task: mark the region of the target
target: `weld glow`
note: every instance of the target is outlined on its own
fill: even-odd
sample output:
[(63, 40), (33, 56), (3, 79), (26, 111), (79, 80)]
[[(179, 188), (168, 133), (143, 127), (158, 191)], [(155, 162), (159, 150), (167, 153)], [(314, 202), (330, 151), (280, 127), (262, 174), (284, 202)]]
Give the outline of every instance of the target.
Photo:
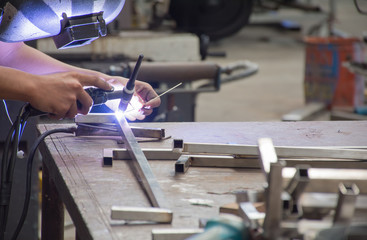
[(117, 110), (116, 112), (115, 110), (115, 115), (118, 120), (121, 120), (124, 116), (124, 112), (119, 110)]
[[(125, 112), (125, 113), (130, 112), (136, 111), (136, 112), (140, 110), (143, 106), (143, 102), (140, 98), (140, 97), (134, 95), (131, 100)], [(119, 99), (114, 99), (116, 100), (111, 100), (106, 103), (106, 105), (110, 108), (115, 111), (117, 111), (120, 101)]]
[(143, 106), (143, 102), (139, 96), (134, 95), (131, 100), (126, 110), (126, 112), (133, 111), (139, 111)]
[[(115, 114), (118, 119), (121, 119), (122, 116), (131, 121), (135, 121), (137, 119), (141, 120), (145, 117), (142, 112), (141, 109), (143, 106), (143, 104), (141, 100), (138, 96), (133, 96), (127, 108), (124, 112), (118, 109), (119, 102), (120, 100), (115, 101), (115, 100), (110, 101), (108, 102), (116, 101), (112, 103), (114, 105), (112, 109), (115, 109)], [(109, 103), (110, 105), (111, 107), (111, 103)]]

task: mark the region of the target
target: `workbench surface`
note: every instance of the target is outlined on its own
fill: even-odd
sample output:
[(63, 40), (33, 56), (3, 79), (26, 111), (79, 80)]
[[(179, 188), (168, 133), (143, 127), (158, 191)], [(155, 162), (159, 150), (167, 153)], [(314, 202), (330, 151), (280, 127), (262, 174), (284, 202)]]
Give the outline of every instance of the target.
[[(262, 173), (257, 169), (203, 168), (190, 168), (186, 174), (175, 174), (174, 167), (174, 161), (150, 161), (151, 168), (166, 197), (170, 208), (173, 212), (173, 224), (125, 223), (121, 221), (110, 220), (111, 205), (150, 207), (149, 202), (128, 165), (127, 161), (113, 161), (113, 167), (102, 167), (103, 148), (121, 148), (124, 144), (118, 144), (119, 137), (76, 137), (70, 134), (58, 133), (47, 138), (40, 148), (43, 158), (44, 164), (47, 168), (60, 196), (73, 220), (77, 230), (77, 234), (80, 239), (151, 239), (151, 230), (159, 228), (198, 228), (198, 218), (210, 218), (218, 216), (220, 206), (235, 201), (234, 191), (249, 189), (261, 189), (265, 179)], [(178, 123), (135, 123), (130, 125), (134, 126), (165, 129), (166, 135), (172, 138), (158, 142), (151, 142), (141, 143), (142, 147), (172, 148), (172, 139), (182, 139), (186, 142), (207, 143), (223, 143), (257, 145), (257, 138), (270, 137), (276, 146), (367, 146), (367, 121), (344, 122), (238, 122), (206, 123), (202, 122)], [(39, 124), (38, 128), (41, 134), (50, 129), (74, 126), (74, 124)], [(199, 201), (205, 204), (197, 205), (191, 203)]]

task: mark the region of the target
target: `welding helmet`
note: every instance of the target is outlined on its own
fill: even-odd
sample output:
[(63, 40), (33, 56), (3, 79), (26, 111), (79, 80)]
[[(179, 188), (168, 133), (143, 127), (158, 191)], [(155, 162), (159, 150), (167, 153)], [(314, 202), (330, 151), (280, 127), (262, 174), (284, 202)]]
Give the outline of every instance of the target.
[(25, 41), (48, 37), (53, 37), (57, 48), (66, 48), (84, 45), (89, 43), (100, 36), (105, 36), (107, 32), (106, 25), (116, 18), (124, 6), (125, 0), (17, 0), (5, 1), (1, 0), (0, 7), (0, 41), (7, 42), (16, 42)]

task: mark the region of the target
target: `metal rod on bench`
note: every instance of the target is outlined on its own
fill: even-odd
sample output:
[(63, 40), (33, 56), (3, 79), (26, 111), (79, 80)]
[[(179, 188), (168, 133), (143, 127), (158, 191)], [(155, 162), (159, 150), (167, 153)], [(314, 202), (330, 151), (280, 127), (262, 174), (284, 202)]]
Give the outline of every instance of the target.
[(125, 146), (129, 153), (132, 159), (132, 164), (136, 175), (147, 195), (153, 207), (166, 208), (167, 205), (165, 197), (151, 169), (147, 159), (144, 154), (135, 138), (129, 125), (122, 113), (122, 116), (116, 116), (116, 121), (117, 127), (122, 137), (123, 137)]
[(341, 224), (348, 225), (349, 225), (354, 215), (355, 210), (356, 206), (356, 201), (359, 194), (359, 189), (356, 184), (346, 185), (340, 182), (339, 187), (339, 195), (336, 209), (333, 221), (335, 225)]
[(268, 184), (266, 190), (266, 213), (263, 226), (265, 239), (275, 239), (279, 236), (280, 232), (280, 223), (282, 219), (283, 208), (282, 207), (282, 201), (281, 196), (283, 191), (282, 184), (282, 171), (285, 164), (283, 161), (278, 161), (274, 146), (270, 138), (263, 138), (258, 140), (258, 146), (259, 156), (263, 170), (266, 176)]

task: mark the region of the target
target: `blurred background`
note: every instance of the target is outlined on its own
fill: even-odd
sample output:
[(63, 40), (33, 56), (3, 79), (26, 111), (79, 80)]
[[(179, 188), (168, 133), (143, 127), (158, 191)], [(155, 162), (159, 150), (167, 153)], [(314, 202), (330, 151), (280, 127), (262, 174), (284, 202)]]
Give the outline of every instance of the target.
[[(66, 62), (106, 72), (129, 76), (126, 65), (131, 60), (130, 66), (141, 52), (147, 61), (157, 63), (158, 67), (155, 72), (140, 73), (139, 79), (150, 82), (159, 93), (180, 82), (185, 84), (162, 97), (162, 105), (148, 121), (281, 121), (285, 114), (304, 109), (309, 102), (322, 102), (324, 106), (311, 106), (311, 113), (320, 110), (340, 109), (349, 114), (355, 112), (355, 106), (364, 105), (362, 76), (347, 75), (349, 82), (358, 81), (358, 93), (349, 92), (347, 98), (358, 98), (355, 103), (330, 104), (333, 92), (336, 87), (337, 77), (322, 86), (312, 82), (312, 93), (308, 92), (306, 99), (304, 81), (323, 81), (322, 79), (306, 79), (306, 64), (320, 65), (315, 59), (306, 63), (306, 52), (313, 53), (318, 50), (308, 49), (307, 37), (315, 37), (314, 46), (332, 44), (334, 53), (341, 54), (344, 44), (330, 42), (329, 38), (356, 38), (358, 50), (353, 50), (353, 61), (364, 62), (364, 36), (366, 29), (367, 16), (358, 11), (367, 11), (366, 0), (351, 1), (333, 0), (309, 1), (237, 0), (228, 1), (214, 0), (191, 1), (183, 0), (163, 0), (159, 1), (139, 0), (127, 0), (123, 10), (117, 19), (109, 25), (109, 34), (84, 47), (62, 50), (57, 50), (49, 39), (40, 39), (37, 43), (38, 48)], [(210, 66), (198, 70), (191, 65), (178, 69), (170, 68), (173, 62), (188, 63), (193, 64), (200, 68), (201, 64), (214, 64), (217, 68)], [(346, 67), (341, 66), (346, 60), (339, 57), (334, 64), (339, 64), (337, 71), (347, 71)], [(212, 71), (224, 71), (229, 69), (232, 74), (219, 76)], [(183, 76), (182, 72), (192, 72), (191, 76)], [(329, 116), (322, 116), (321, 120), (330, 120)], [(310, 71), (319, 72), (314, 66)], [(323, 96), (308, 96), (318, 94)]]

